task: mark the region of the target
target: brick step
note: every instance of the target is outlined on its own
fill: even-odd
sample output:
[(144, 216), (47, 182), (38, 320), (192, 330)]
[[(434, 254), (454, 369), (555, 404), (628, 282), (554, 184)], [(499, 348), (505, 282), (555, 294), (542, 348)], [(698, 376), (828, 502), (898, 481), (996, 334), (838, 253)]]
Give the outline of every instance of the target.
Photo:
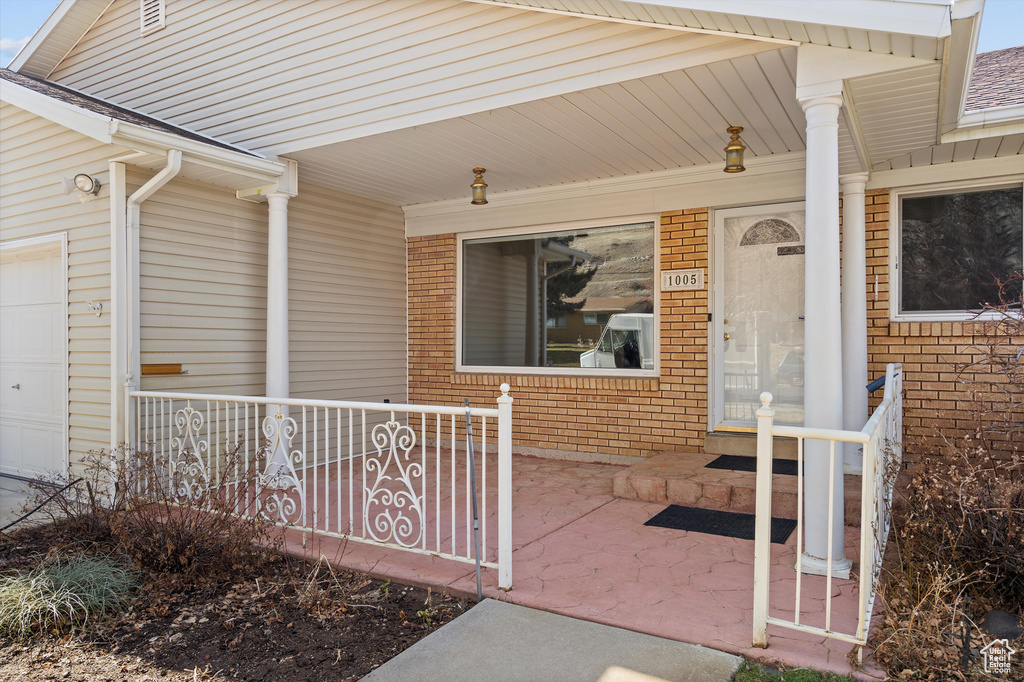
[[(755, 513), (755, 473), (706, 468), (706, 464), (718, 457), (717, 453), (670, 452), (658, 454), (615, 474), (613, 481), (613, 494), (617, 498), (747, 513)], [(797, 519), (797, 476), (773, 475), (772, 515), (776, 517)], [(856, 476), (845, 476), (845, 524), (858, 527), (860, 515), (861, 479)]]
[[(717, 431), (705, 434), (703, 452), (710, 454), (752, 456), (756, 456), (756, 433), (729, 432)], [(798, 456), (797, 440), (793, 438), (779, 437), (773, 437), (773, 456), (777, 459), (797, 460)]]

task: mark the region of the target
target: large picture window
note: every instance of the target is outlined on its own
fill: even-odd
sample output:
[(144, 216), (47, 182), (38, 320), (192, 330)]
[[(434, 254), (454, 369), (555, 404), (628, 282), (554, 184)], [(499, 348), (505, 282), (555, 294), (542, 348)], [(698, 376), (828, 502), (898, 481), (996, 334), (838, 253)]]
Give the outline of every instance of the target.
[(1021, 218), (1024, 201), (1021, 185), (1015, 187), (901, 195), (899, 201), (899, 251), (896, 262), (898, 282), (898, 315), (944, 319), (966, 318), (987, 303), (996, 303), (998, 298), (997, 280), (1006, 278), (1024, 267), (1024, 223)]
[(560, 373), (583, 372), (591, 373), (653, 371), (658, 346), (655, 319), (655, 261), (656, 224), (654, 220), (627, 224), (461, 239), (461, 265), (460, 366), (468, 369), (496, 367)]

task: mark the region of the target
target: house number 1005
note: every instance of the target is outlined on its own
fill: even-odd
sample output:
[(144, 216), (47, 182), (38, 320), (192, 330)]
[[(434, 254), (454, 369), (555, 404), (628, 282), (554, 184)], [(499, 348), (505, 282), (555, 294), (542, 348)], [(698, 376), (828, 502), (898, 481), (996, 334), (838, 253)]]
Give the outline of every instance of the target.
[(662, 273), (662, 291), (697, 290), (704, 288), (704, 273), (703, 269), (693, 269), (689, 270), (675, 270)]

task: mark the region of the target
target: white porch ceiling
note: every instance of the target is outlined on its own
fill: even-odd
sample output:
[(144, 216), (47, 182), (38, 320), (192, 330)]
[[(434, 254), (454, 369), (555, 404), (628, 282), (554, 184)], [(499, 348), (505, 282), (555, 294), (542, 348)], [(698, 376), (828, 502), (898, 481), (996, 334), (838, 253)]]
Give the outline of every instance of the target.
[[(785, 48), (548, 98), (288, 154), (298, 161), (302, 180), (403, 206), (469, 196), (473, 166), (487, 167), (486, 179), (492, 193), (591, 181), (723, 162), (728, 125), (741, 125), (750, 157), (803, 151), (806, 121), (795, 97), (796, 49)], [(848, 149), (853, 147), (848, 134), (844, 132)], [(845, 155), (856, 164), (856, 153)]]
[[(485, 179), (492, 194), (723, 163), (728, 125), (742, 125), (749, 158), (805, 151), (805, 117), (795, 97), (796, 49), (787, 47), (565, 94), (291, 153), (299, 163), (301, 179), (312, 183), (402, 206), (469, 197), (473, 166), (488, 168)], [(839, 148), (840, 174), (886, 167), (891, 161), (936, 144), (940, 66), (935, 64), (854, 79), (847, 83), (847, 105), (840, 116)]]

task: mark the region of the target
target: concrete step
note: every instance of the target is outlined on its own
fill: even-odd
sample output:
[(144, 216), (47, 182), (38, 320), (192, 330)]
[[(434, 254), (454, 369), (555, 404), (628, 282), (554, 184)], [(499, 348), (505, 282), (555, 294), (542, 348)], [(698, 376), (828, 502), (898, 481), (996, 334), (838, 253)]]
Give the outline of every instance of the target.
[[(707, 454), (756, 456), (756, 433), (717, 431), (705, 434), (704, 450)], [(783, 459), (796, 460), (798, 456), (797, 449), (797, 442), (795, 438), (775, 437), (773, 445), (773, 454), (776, 459)]]
[[(616, 473), (613, 480), (613, 495), (618, 498), (755, 514), (755, 473), (706, 468), (706, 464), (718, 457), (718, 453), (668, 452), (653, 456), (640, 463)], [(797, 476), (773, 475), (772, 516), (796, 520), (798, 503)], [(859, 526), (860, 508), (861, 478), (856, 476), (847, 476), (845, 480), (845, 524), (851, 526)]]

